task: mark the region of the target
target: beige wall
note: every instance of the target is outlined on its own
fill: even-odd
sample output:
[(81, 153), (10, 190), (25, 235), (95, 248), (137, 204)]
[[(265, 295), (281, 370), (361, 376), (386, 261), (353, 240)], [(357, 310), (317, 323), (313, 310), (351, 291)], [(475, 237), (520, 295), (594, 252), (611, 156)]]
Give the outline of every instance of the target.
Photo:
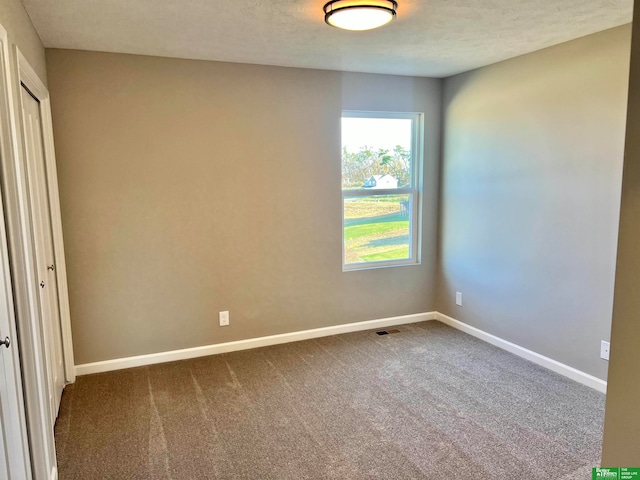
[[(47, 64), (52, 101), (75, 352), (77, 364), (433, 310), (434, 296), (441, 81), (436, 80), (208, 62), (77, 51), (47, 50)], [(426, 115), (425, 199), (422, 265), (344, 273), (341, 267), (340, 119), (342, 109), (423, 111)], [(230, 310), (231, 326), (222, 328), (217, 326), (219, 310)]]
[(638, 292), (640, 284), (640, 79), (640, 14), (637, 1), (635, 6), (629, 94), (626, 143), (622, 190), (622, 198), (613, 314), (611, 359), (606, 408), (602, 466), (640, 466), (640, 384), (638, 377), (640, 370), (640, 296)]
[[(605, 380), (609, 363), (599, 358), (601, 340), (609, 340), (618, 224), (631, 28), (626, 25), (447, 79), (445, 83), (440, 264), (437, 309), (459, 320)], [(455, 291), (463, 292), (464, 307), (455, 306)]]
[(33, 26), (29, 17), (20, 0), (0, 0), (0, 23), (7, 31), (11, 48), (12, 64), (15, 65), (15, 55), (13, 46), (17, 45), (27, 60), (36, 72), (46, 86), (47, 81), (45, 57), (45, 51), (40, 39)]

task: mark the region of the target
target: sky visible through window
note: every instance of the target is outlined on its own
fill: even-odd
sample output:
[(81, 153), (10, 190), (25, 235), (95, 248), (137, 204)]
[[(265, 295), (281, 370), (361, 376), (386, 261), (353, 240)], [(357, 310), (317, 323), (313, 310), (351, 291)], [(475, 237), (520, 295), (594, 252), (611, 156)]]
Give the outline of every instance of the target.
[(352, 153), (358, 152), (362, 148), (366, 146), (375, 149), (393, 150), (398, 144), (408, 151), (411, 149), (411, 119), (358, 118), (342, 117), (342, 146)]

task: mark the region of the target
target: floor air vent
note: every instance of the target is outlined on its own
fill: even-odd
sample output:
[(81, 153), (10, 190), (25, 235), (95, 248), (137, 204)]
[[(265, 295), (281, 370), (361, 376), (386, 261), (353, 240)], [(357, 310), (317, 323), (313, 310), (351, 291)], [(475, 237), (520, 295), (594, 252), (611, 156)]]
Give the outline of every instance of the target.
[(400, 333), (400, 330), (394, 329), (392, 330), (377, 331), (376, 334), (380, 336), (384, 335)]

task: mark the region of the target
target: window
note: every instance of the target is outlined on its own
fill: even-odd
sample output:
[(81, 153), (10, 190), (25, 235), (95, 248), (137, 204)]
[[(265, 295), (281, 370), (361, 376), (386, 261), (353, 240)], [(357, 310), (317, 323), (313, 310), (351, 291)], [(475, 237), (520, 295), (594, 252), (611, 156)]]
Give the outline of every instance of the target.
[(422, 113), (400, 113), (344, 111), (342, 115), (342, 186), (343, 208), (343, 271), (415, 264), (419, 263), (419, 238), (420, 174), (422, 167)]

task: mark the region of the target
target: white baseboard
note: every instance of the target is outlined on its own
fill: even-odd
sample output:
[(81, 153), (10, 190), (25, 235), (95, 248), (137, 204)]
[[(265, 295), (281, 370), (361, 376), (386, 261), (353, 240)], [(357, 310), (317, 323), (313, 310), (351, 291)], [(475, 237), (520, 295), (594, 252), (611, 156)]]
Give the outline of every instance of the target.
[(408, 315), (333, 326), (282, 334), (165, 352), (123, 358), (79, 365), (75, 365), (77, 376), (181, 360), (298, 341), (340, 334), (420, 322), (431, 320), (436, 320), (546, 368), (606, 394), (607, 382), (569, 366), (488, 333), (438, 312), (428, 312), (419, 314)]
[(451, 317), (438, 312), (436, 315), (436, 320), (473, 336), (534, 363), (551, 370), (603, 393), (606, 393), (607, 387), (607, 382), (591, 375), (525, 348), (500, 338), (457, 320)]
[(185, 349), (123, 358), (79, 365), (75, 367), (77, 376), (174, 361), (218, 354), (286, 343), (340, 334), (420, 322), (436, 319), (437, 312), (424, 313), (387, 318), (333, 326), (282, 334)]

